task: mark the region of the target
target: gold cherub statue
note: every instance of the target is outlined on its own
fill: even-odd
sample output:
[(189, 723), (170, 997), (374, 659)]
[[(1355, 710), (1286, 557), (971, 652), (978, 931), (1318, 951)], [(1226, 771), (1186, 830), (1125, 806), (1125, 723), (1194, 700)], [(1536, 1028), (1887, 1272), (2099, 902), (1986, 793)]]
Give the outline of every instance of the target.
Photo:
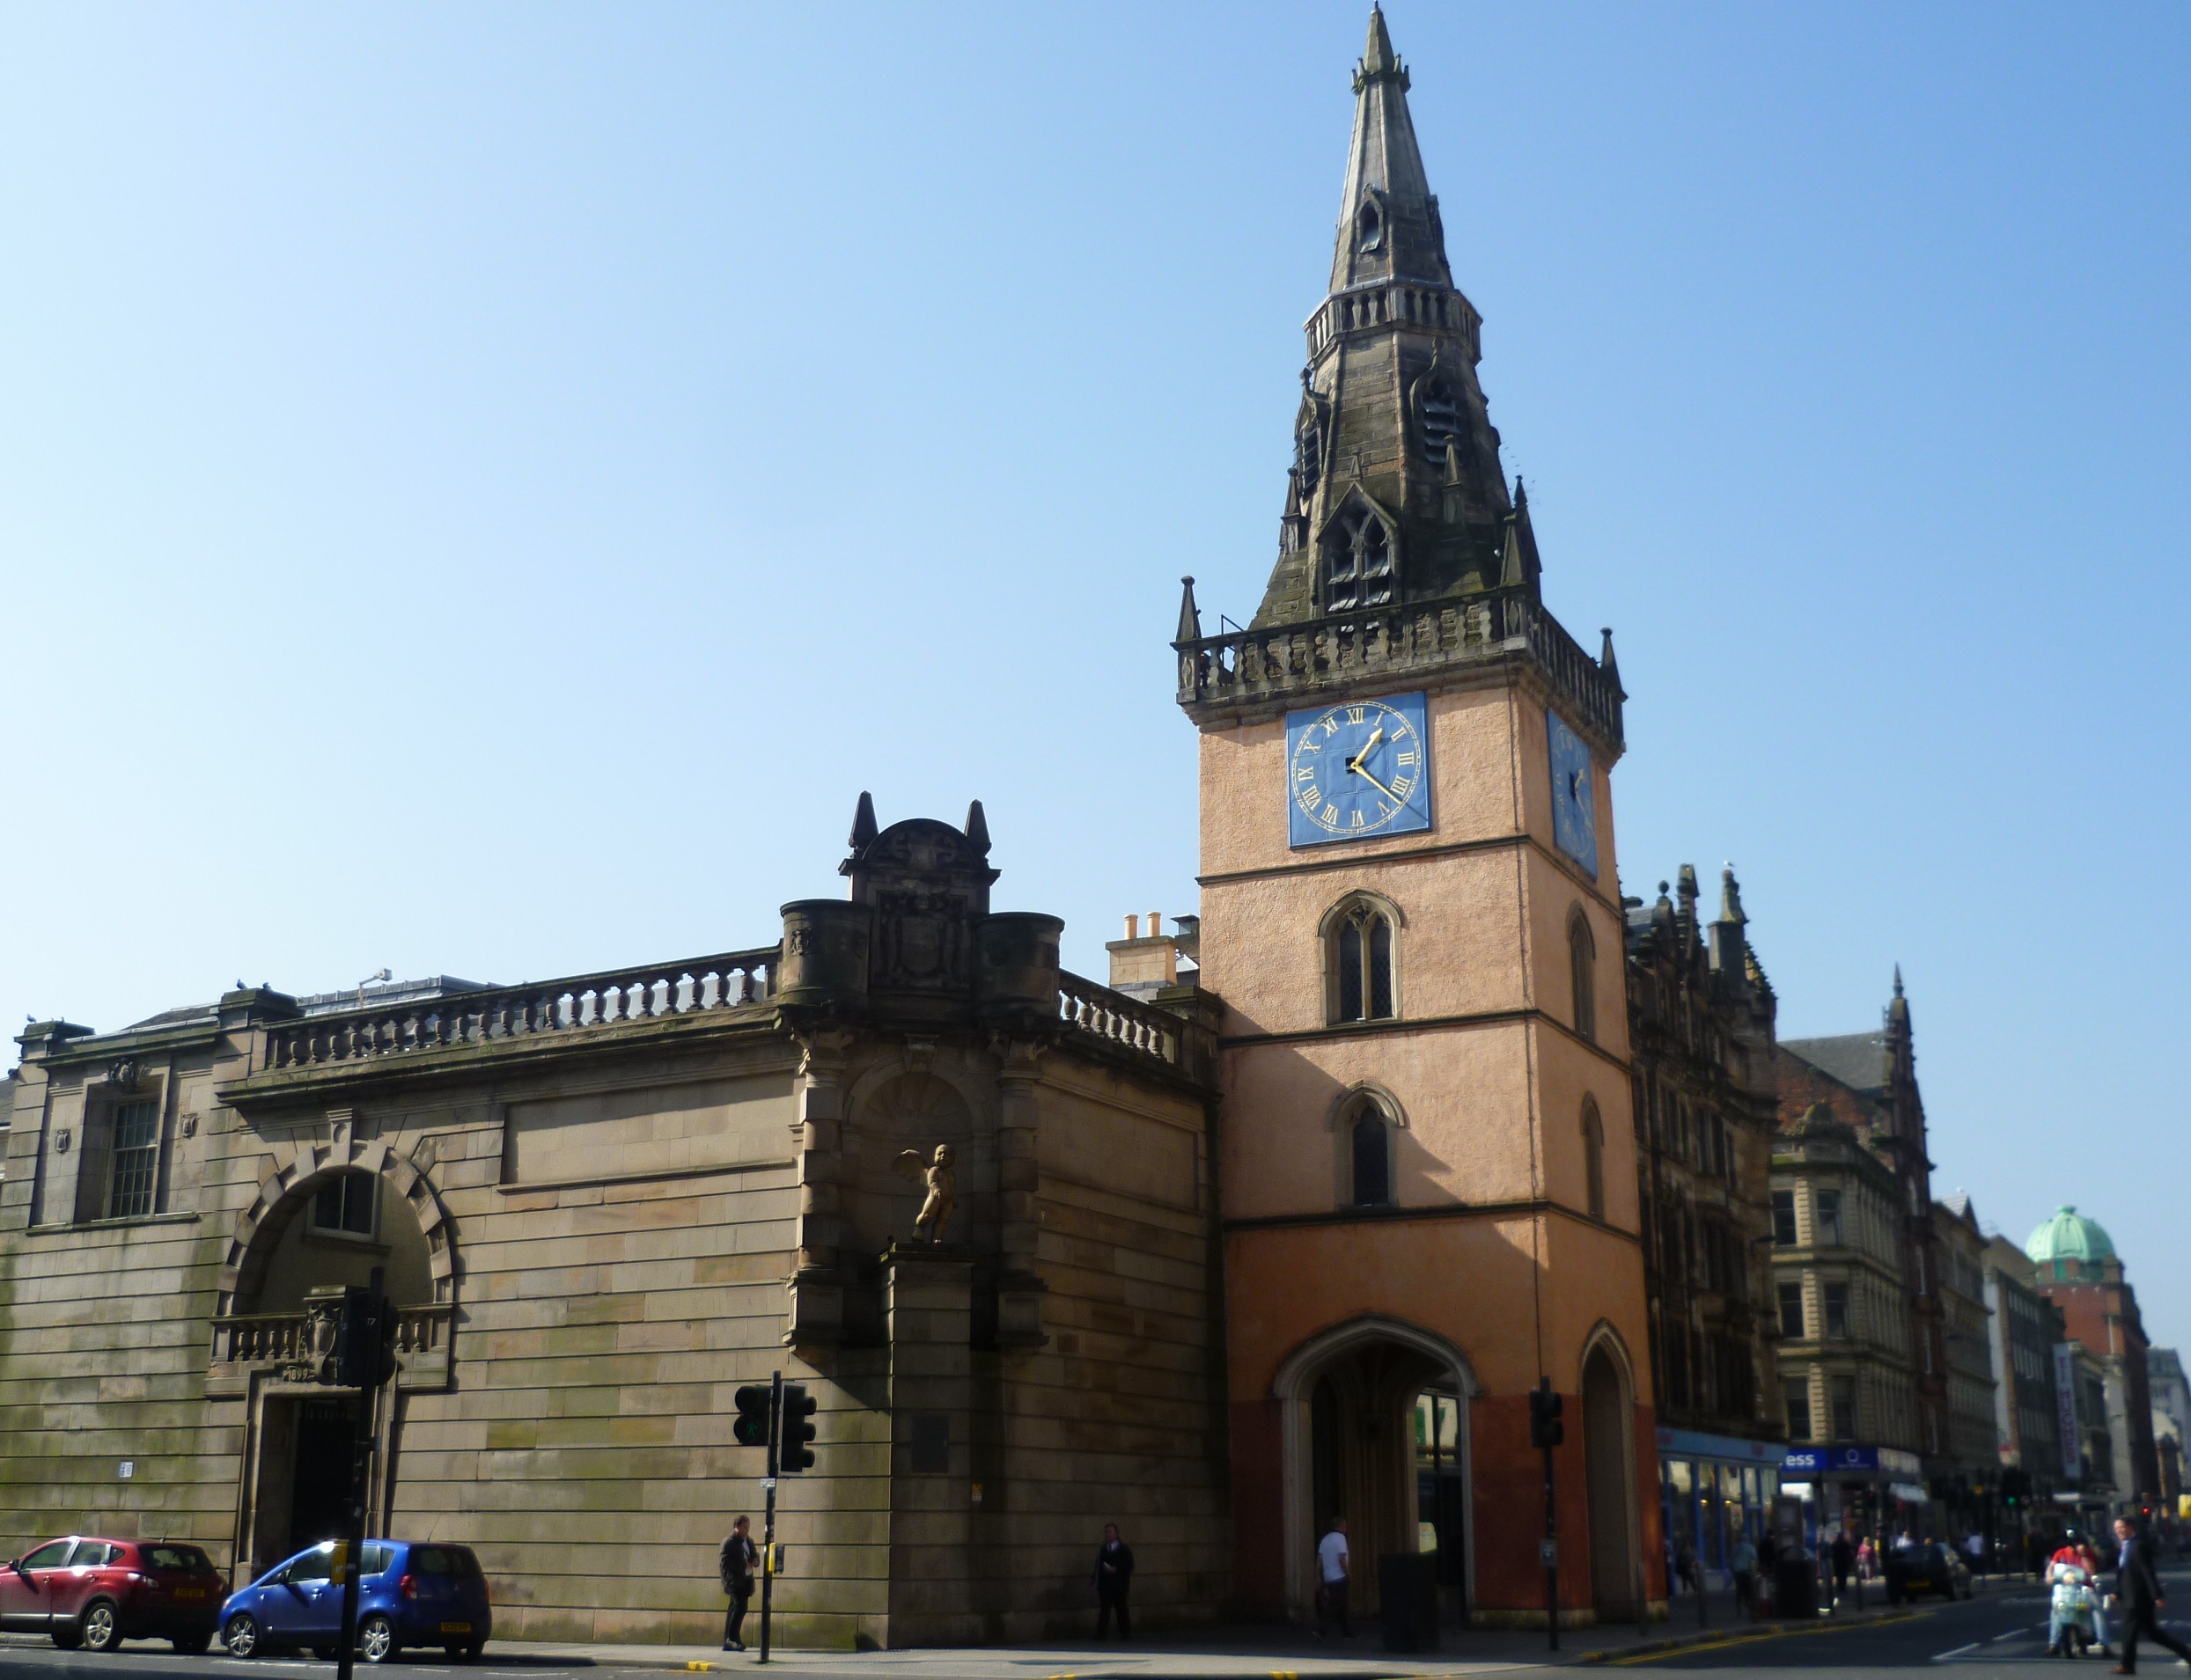
[(908, 1181), (925, 1183), (926, 1195), (915, 1223), (915, 1236), (939, 1244), (955, 1208), (956, 1193), (953, 1149), (947, 1143), (936, 1146), (931, 1163), (924, 1166), (918, 1150), (907, 1149), (899, 1153), (893, 1165), (899, 1175)]

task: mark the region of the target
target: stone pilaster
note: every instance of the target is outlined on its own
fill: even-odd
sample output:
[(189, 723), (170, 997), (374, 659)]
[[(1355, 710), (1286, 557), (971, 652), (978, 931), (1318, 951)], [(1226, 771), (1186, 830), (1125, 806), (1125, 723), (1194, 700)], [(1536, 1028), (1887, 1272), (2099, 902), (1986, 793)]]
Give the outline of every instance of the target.
[(979, 1637), (972, 1572), (980, 1494), (974, 1475), (974, 1371), (971, 1344), (974, 1267), (971, 1251), (959, 1244), (893, 1244), (883, 1256), (892, 1428), (892, 1496), (889, 1643), (893, 1646), (962, 1642)]
[(785, 1345), (797, 1348), (820, 1348), (838, 1345), (843, 1335), (844, 1296), (842, 1250), (844, 1231), (840, 1188), (846, 1061), (854, 1035), (842, 1031), (820, 1031), (801, 1037), (802, 1059), (795, 1087), (799, 1115), (795, 1129), (798, 1214), (796, 1266), (790, 1283)]
[(1000, 1241), (997, 1340), (1003, 1352), (1027, 1352), (1041, 1346), (1047, 1339), (1042, 1326), (1042, 1298), (1046, 1288), (1038, 1273), (1040, 1169), (1037, 1154), (1040, 1043), (1011, 1039), (1003, 1045), (997, 1078)]

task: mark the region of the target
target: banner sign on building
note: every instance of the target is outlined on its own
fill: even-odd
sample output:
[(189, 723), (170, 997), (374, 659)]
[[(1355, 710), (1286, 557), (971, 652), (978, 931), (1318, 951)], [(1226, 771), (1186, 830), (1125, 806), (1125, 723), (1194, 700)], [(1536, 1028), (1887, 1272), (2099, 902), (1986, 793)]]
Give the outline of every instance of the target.
[(2053, 1346), (2055, 1374), (2063, 1474), (2072, 1484), (2081, 1480), (2082, 1459), (2075, 1387), (2076, 1374), (2073, 1350), (2069, 1344), (2058, 1343)]

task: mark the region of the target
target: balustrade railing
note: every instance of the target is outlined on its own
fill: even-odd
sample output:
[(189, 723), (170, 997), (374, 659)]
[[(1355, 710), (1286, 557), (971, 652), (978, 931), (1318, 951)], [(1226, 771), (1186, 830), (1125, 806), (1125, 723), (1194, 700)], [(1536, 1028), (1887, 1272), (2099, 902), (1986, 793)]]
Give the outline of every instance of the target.
[[(219, 1316), (213, 1319), (212, 1361), (217, 1364), (268, 1364), (290, 1367), (313, 1365), (334, 1358), (338, 1322), (331, 1311)], [(439, 1303), (399, 1307), (395, 1346), (399, 1357), (431, 1354), (446, 1348), (452, 1307)]]
[(1180, 703), (1220, 703), (1309, 694), (1370, 676), (1400, 677), (1434, 667), (1527, 653), (1562, 696), (1614, 744), (1622, 741), (1621, 694), (1616, 678), (1577, 643), (1549, 613), (1521, 595), (1495, 595), (1479, 600), (1406, 604), (1298, 624), (1242, 631), (1179, 643)]
[(1215, 1047), (1206, 1030), (1180, 1016), (1070, 972), (1060, 972), (1059, 1016), (1070, 1032), (1098, 1038), (1118, 1049), (1151, 1058), (1198, 1080), (1207, 1080)]
[(738, 1008), (763, 1001), (773, 993), (779, 949), (770, 948), (561, 979), (529, 986), (491, 988), (318, 1016), (273, 1028), (268, 1034), (268, 1067), (275, 1070), (348, 1062), (438, 1048), (577, 1031), (621, 1023)]

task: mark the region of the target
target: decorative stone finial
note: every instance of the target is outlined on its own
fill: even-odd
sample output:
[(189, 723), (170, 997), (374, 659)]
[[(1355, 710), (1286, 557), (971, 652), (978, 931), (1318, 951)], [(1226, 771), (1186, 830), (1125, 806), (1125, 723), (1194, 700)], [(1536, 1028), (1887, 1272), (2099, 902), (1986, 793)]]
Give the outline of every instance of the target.
[(992, 847), (982, 802), (976, 799), (970, 803), (965, 830), (970, 846), (977, 855), (986, 857)]
[(856, 853), (864, 849), (877, 837), (879, 827), (871, 793), (864, 789), (859, 795), (854, 824), (849, 840), (849, 847)]

